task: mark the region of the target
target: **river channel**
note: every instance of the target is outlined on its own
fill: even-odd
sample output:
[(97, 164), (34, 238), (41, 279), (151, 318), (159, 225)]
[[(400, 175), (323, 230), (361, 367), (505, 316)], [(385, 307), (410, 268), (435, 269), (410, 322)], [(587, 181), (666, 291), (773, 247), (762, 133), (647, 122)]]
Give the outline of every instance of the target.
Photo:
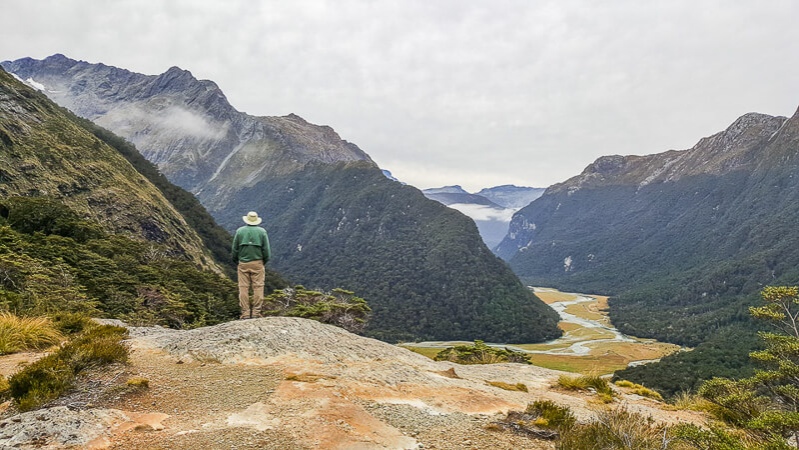
[[(537, 296), (560, 314), (559, 327), (565, 332), (561, 338), (544, 343), (530, 344), (508, 343), (489, 343), (489, 345), (507, 348), (528, 353), (533, 364), (549, 368), (581, 373), (606, 374), (629, 366), (657, 360), (664, 356), (680, 350), (679, 346), (663, 343), (649, 339), (641, 339), (625, 335), (612, 326), (607, 313), (607, 297), (574, 293), (559, 292), (553, 288), (532, 288)], [(431, 357), (442, 349), (456, 345), (470, 344), (466, 342), (452, 341), (448, 342), (438, 341), (407, 344), (403, 346)]]

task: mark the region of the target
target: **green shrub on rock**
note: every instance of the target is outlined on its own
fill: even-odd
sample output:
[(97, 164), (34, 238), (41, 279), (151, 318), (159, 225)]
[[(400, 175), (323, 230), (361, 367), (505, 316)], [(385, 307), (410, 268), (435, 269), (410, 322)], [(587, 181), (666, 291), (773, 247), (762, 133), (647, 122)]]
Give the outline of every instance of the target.
[(446, 361), (455, 362), (461, 364), (487, 364), (513, 362), (514, 363), (531, 364), (529, 357), (523, 353), (510, 350), (506, 348), (500, 348), (492, 347), (486, 344), (481, 340), (475, 340), (473, 345), (461, 345), (448, 348), (438, 353), (434, 359), (437, 361)]

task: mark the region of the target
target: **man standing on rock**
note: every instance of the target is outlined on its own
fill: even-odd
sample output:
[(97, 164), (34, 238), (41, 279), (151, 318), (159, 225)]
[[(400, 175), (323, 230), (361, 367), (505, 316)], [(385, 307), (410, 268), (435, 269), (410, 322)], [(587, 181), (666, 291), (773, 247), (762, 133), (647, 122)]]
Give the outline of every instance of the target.
[[(263, 221), (256, 212), (252, 211), (242, 218), (246, 225), (241, 227), (236, 231), (232, 246), (232, 256), (234, 261), (238, 263), (238, 275), (239, 297), (241, 309), (241, 319), (260, 318), (264, 295), (265, 264), (270, 260), (271, 252), (267, 231), (258, 225)], [(252, 301), (249, 292), (252, 287)]]

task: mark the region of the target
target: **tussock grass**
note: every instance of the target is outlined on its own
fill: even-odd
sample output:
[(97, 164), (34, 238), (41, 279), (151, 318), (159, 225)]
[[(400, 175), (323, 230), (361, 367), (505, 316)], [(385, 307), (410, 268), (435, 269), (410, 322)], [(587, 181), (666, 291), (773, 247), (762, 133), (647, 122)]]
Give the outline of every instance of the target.
[(560, 387), (567, 390), (582, 391), (594, 390), (597, 394), (607, 394), (612, 396), (613, 392), (607, 380), (597, 375), (584, 375), (575, 377), (566, 375), (561, 375), (556, 383)]
[(63, 337), (61, 333), (56, 329), (48, 318), (42, 317), (19, 317), (7, 312), (2, 312), (0, 315), (0, 355), (15, 353), (28, 350), (41, 350), (59, 343)]
[(285, 380), (290, 381), (296, 381), (301, 382), (312, 383), (317, 381), (321, 379), (335, 379), (335, 376), (324, 375), (313, 373), (309, 373), (305, 372), (298, 374), (288, 374), (285, 376)]
[(546, 428), (561, 430), (567, 430), (572, 428), (576, 423), (576, 419), (569, 407), (562, 407), (549, 400), (539, 400), (527, 406), (525, 413), (536, 417), (535, 424)]
[(634, 383), (627, 380), (619, 380), (614, 383), (617, 386), (629, 389), (631, 393), (645, 397), (662, 402), (663, 398), (660, 393), (656, 391), (639, 384)]
[(122, 342), (128, 332), (123, 327), (107, 326), (91, 326), (55, 352), (23, 368), (9, 379), (9, 392), (16, 402), (17, 407), (21, 412), (38, 408), (68, 391), (74, 384), (76, 376), (87, 369), (118, 362), (126, 362), (128, 357), (128, 349)]
[(700, 412), (710, 412), (715, 406), (706, 399), (697, 394), (693, 394), (685, 391), (682, 391), (673, 398), (672, 404), (676, 409), (697, 411)]
[(487, 384), (496, 387), (506, 390), (511, 391), (515, 391), (528, 392), (528, 388), (525, 384), (521, 383), (512, 384), (499, 381), (486, 381)]
[(8, 381), (6, 377), (1, 375), (0, 376), (0, 400), (6, 400), (9, 394), (9, 390), (10, 386)]
[(130, 378), (126, 382), (126, 386), (135, 389), (145, 389), (149, 388), (149, 379), (142, 377), (135, 376)]
[(650, 418), (630, 412), (623, 408), (618, 408), (613, 410), (599, 412), (595, 421), (585, 424), (577, 424), (566, 433), (562, 433), (557, 449), (581, 450), (610, 449), (627, 450), (662, 450), (684, 448), (673, 445), (668, 438), (668, 427), (656, 424)]

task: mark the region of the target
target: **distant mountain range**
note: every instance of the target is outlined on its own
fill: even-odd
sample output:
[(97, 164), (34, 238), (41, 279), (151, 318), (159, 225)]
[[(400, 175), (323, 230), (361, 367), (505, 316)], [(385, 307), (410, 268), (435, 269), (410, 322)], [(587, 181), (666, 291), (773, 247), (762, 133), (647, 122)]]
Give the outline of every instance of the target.
[(521, 187), (510, 185), (506, 185), (483, 189), (476, 194), (468, 193), (459, 185), (436, 188), (430, 188), (422, 191), (426, 197), (437, 201), (461, 212), (473, 219), (484, 241), (489, 248), (493, 248), (500, 243), (507, 233), (510, 221), (514, 213), (542, 195), (545, 189), (541, 188)]
[(241, 224), (241, 216), (252, 209), (264, 216), (274, 250), (273, 266), (294, 282), (321, 289), (344, 287), (367, 299), (375, 312), (367, 333), (386, 340), (443, 339), (479, 339), (508, 342), (534, 342), (558, 336), (557, 315), (530, 293), (510, 270), (485, 247), (471, 221), (426, 198), (416, 189), (388, 179), (364, 151), (339, 137), (331, 127), (310, 124), (298, 116), (254, 117), (235, 110), (215, 83), (197, 80), (187, 71), (174, 67), (159, 76), (148, 76), (101, 64), (91, 64), (56, 55), (43, 60), (25, 59), (2, 63), (3, 67), (72, 111), (109, 129), (129, 140), (173, 182), (192, 192), (221, 224), (231, 231)]
[(721, 374), (737, 377), (751, 364), (746, 354), (753, 340), (746, 307), (758, 303), (758, 291), (767, 285), (799, 283), (799, 131), (799, 115), (788, 118), (752, 113), (742, 116), (723, 131), (699, 141), (692, 149), (641, 156), (607, 156), (598, 159), (579, 175), (549, 188), (543, 196), (514, 215), (507, 238), (498, 247), (499, 253), (526, 282), (582, 292), (613, 294), (609, 309), (614, 324), (625, 333), (693, 346), (697, 349), (668, 359), (659, 365), (630, 369), (624, 376), (646, 373), (648, 385), (673, 393), (696, 386), (696, 374), (706, 377)]

